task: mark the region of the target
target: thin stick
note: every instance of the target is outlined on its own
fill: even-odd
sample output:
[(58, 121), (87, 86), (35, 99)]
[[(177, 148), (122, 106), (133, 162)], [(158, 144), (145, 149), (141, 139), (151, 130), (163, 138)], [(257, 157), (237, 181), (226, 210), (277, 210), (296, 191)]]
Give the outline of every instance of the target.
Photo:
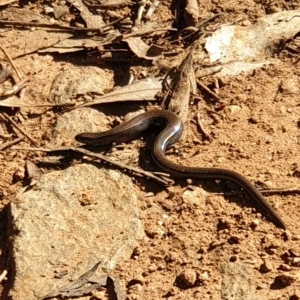
[(3, 112), (3, 113), (0, 114), (15, 127), (26, 137), (37, 147), (39, 146), (37, 142), (28, 135), (17, 123), (10, 118), (7, 114)]
[(197, 84), (207, 92), (215, 98), (220, 101), (221, 99), (218, 95), (213, 92), (207, 87), (203, 84), (202, 84), (200, 80), (197, 80)]
[(9, 142), (4, 143), (0, 145), (0, 150), (3, 150), (13, 145), (18, 143), (24, 139), (24, 136), (21, 136)]
[(200, 113), (197, 113), (197, 123), (202, 133), (207, 140), (211, 141), (211, 138), (209, 134), (204, 128), (201, 118)]
[(6, 1), (1, 1), (0, 6), (2, 7), (15, 2), (18, 2), (18, 0), (8, 0)]
[(20, 81), (21, 79), (22, 81), (22, 76), (19, 71), (18, 69), (5, 49), (0, 45), (0, 48), (5, 55), (7, 59), (10, 63), (15, 71)]
[(23, 26), (36, 27), (41, 27), (53, 29), (58, 29), (68, 31), (87, 32), (98, 32), (102, 33), (104, 30), (104, 28), (106, 28), (127, 18), (129, 16), (127, 15), (119, 19), (101, 27), (97, 28), (82, 28), (69, 26), (65, 26), (54, 24), (42, 24), (29, 22), (13, 21), (6, 21), (0, 20), (0, 24), (5, 25)]
[(4, 270), (0, 276), (0, 283), (5, 279), (8, 272), (7, 270)]
[[(98, 153), (95, 153), (85, 149), (77, 147), (63, 147), (51, 149), (47, 148), (43, 148), (21, 147), (15, 146), (11, 148), (14, 150), (36, 151), (48, 152), (65, 151), (72, 151), (84, 154), (90, 157), (94, 158), (98, 158), (122, 169), (126, 169), (153, 179), (165, 185), (168, 185), (173, 182), (174, 181), (168, 178), (163, 178), (154, 175), (153, 173), (145, 171), (141, 169), (133, 167), (131, 167), (123, 163), (115, 161), (105, 156)], [(165, 174), (166, 177), (169, 175)]]

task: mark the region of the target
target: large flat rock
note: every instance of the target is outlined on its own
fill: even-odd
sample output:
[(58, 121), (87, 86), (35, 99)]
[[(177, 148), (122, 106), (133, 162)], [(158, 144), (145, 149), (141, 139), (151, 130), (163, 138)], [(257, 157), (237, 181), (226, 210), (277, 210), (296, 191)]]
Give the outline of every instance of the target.
[(143, 236), (143, 230), (138, 216), (137, 201), (131, 179), (117, 171), (101, 169), (91, 165), (82, 164), (73, 166), (63, 171), (56, 171), (43, 175), (40, 181), (34, 189), (29, 190), (23, 189), (17, 196), (16, 203), (10, 203), (11, 250), (11, 261), (15, 267), (15, 278), (9, 296), (13, 299), (18, 299), (34, 300), (46, 295), (51, 291), (58, 289), (74, 280), (92, 268), (96, 263), (100, 262), (97, 273), (113, 270), (116, 262), (123, 258), (130, 256), (137, 240)]

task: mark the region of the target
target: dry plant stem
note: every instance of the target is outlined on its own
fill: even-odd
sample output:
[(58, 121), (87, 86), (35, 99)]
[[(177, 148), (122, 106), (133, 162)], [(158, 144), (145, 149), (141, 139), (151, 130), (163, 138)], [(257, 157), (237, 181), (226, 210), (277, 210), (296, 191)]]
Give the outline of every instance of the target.
[(165, 177), (163, 178), (156, 176), (153, 173), (145, 171), (141, 169), (129, 166), (120, 162), (115, 161), (105, 156), (98, 153), (95, 153), (82, 148), (76, 147), (63, 147), (50, 149), (48, 148), (38, 148), (24, 147), (20, 147), (16, 146), (11, 148), (14, 150), (37, 151), (47, 152), (64, 151), (72, 151), (84, 154), (90, 157), (94, 158), (98, 158), (103, 161), (105, 161), (122, 169), (126, 169), (142, 175), (146, 177), (151, 178), (160, 183), (164, 185), (168, 185), (174, 182), (174, 181), (168, 178), (168, 174), (165, 174)]
[(143, 30), (135, 32), (134, 32), (127, 34), (124, 35), (124, 39), (128, 38), (129, 37), (134, 37), (143, 36), (148, 34), (157, 33), (161, 31), (177, 31), (177, 29), (170, 27), (166, 27), (164, 28), (160, 28), (145, 30), (143, 32)]
[(7, 274), (8, 274), (8, 271), (6, 270), (4, 270), (0, 276), (0, 283), (5, 279)]
[(4, 143), (0, 145), (0, 151), (10, 147), (11, 146), (18, 143), (23, 140), (24, 140), (24, 136), (21, 136), (9, 142)]
[[(97, 97), (97, 100), (95, 101), (82, 104), (78, 105), (67, 110), (66, 111), (72, 110), (76, 108), (87, 107), (94, 106), (92, 105), (97, 105), (105, 103), (124, 102), (128, 102), (129, 100), (125, 98), (124, 100), (118, 99), (119, 100), (115, 100), (111, 99), (111, 95), (105, 95), (103, 96)], [(150, 100), (149, 99), (145, 100), (141, 99), (137, 100), (134, 99), (129, 101), (157, 101), (156, 99)], [(116, 93), (113, 95), (120, 94), (126, 94), (126, 92), (124, 92), (120, 91), (120, 93)], [(147, 91), (153, 90), (155, 91), (158, 89), (153, 89), (149, 88), (151, 89), (147, 89)], [(141, 89), (140, 91), (142, 91)]]
[(148, 2), (144, 0), (143, 0), (139, 2), (138, 3), (138, 7), (137, 16), (135, 21), (135, 25), (139, 25), (141, 22), (142, 15), (144, 11), (146, 3)]
[(151, 3), (150, 7), (149, 7), (147, 12), (145, 16), (146, 19), (149, 20), (150, 20), (150, 19), (152, 16), (154, 12), (158, 6), (160, 2), (161, 1), (155, 0), (152, 2), (154, 3)]
[(128, 17), (128, 15), (125, 16), (104, 26), (97, 28), (82, 28), (69, 26), (65, 26), (54, 24), (41, 24), (28, 22), (12, 21), (6, 21), (0, 20), (0, 25), (15, 26), (19, 26), (38, 27), (56, 29), (64, 31), (69, 31), (88, 32), (96, 32), (103, 33), (105, 28), (109, 27), (114, 24), (119, 22), (122, 21)]
[(0, 6), (2, 7), (15, 2), (18, 2), (18, 0), (8, 0), (6, 1), (1, 1)]
[[(21, 79), (22, 81), (22, 76), (18, 69), (7, 52), (0, 44), (0, 48), (5, 55), (7, 59), (15, 71), (20, 81)], [(17, 82), (17, 80), (14, 81)]]
[(39, 146), (37, 142), (30, 137), (18, 124), (14, 121), (5, 113), (1, 113), (2, 116), (16, 128), (26, 137), (37, 147)]
[(209, 134), (205, 129), (202, 122), (201, 118), (200, 113), (197, 113), (197, 123), (202, 133), (207, 140), (211, 141), (210, 135)]
[(219, 101), (222, 99), (218, 96), (218, 95), (213, 92), (203, 84), (202, 84), (200, 80), (197, 79), (197, 84), (207, 92)]
[(15, 94), (19, 91), (25, 87), (26, 87), (27, 83), (29, 80), (30, 79), (26, 78), (22, 80), (9, 89), (3, 92), (4, 93), (0, 96), (10, 96)]
[(90, 8), (95, 9), (114, 8), (124, 6), (129, 6), (133, 3), (132, 2), (131, 0), (118, 0), (114, 1), (108, 1), (108, 3), (104, 3), (93, 5), (86, 5)]

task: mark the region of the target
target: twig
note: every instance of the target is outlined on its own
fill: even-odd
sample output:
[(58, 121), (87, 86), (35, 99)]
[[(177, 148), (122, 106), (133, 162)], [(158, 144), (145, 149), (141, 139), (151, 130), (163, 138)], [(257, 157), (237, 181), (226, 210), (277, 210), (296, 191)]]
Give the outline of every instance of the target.
[(0, 84), (1, 84), (6, 81), (8, 77), (12, 76), (12, 69), (10, 65), (8, 65), (2, 69), (0, 73)]
[[(91, 102), (83, 103), (71, 108), (70, 110), (72, 110), (76, 108), (87, 107), (101, 104), (106, 103), (120, 102), (137, 101), (157, 101), (157, 99), (133, 99), (129, 100), (125, 95), (128, 94), (132, 93), (132, 91), (125, 92), (120, 89), (120, 91), (116, 91), (112, 96), (110, 93), (102, 96), (95, 97), (95, 100)], [(158, 91), (158, 89), (156, 88), (150, 88), (146, 90), (138, 90), (137, 92), (149, 91), (153, 90), (154, 91)], [(119, 99), (115, 100), (112, 98), (117, 95), (124, 95), (124, 99), (117, 98)]]
[(24, 139), (24, 136), (21, 136), (17, 138), (9, 142), (8, 142), (1, 144), (0, 145), (0, 150), (3, 150), (13, 145), (18, 143)]
[(9, 26), (21, 26), (38, 27), (54, 29), (57, 29), (67, 31), (88, 32), (96, 32), (103, 33), (105, 28), (109, 27), (114, 24), (119, 22), (127, 18), (129, 16), (127, 15), (119, 19), (101, 27), (97, 28), (84, 28), (69, 26), (64, 26), (56, 24), (44, 24), (28, 22), (12, 21), (6, 21), (0, 20), (0, 25)]
[(150, 20), (154, 12), (158, 6), (160, 2), (158, 0), (154, 0), (150, 5), (146, 14), (145, 17), (146, 20)]
[(4, 113), (0, 113), (0, 115), (6, 119), (6, 121), (8, 121), (15, 127), (26, 137), (37, 147), (38, 147), (38, 143), (31, 138), (17, 123), (10, 118), (7, 114), (3, 112)]
[(0, 94), (0, 97), (4, 97), (13, 95), (15, 94), (23, 88), (27, 86), (27, 82), (29, 81), (29, 78), (26, 78), (22, 80), (18, 83), (13, 86), (9, 89), (2, 92), (4, 93)]
[[(7, 94), (5, 92), (4, 96), (12, 95), (8, 93), (12, 91), (14, 92), (12, 94), (16, 93), (24, 87), (26, 87), (26, 84), (29, 80), (25, 78), (24, 80), (21, 74), (11, 58), (4, 48), (0, 45), (0, 49), (2, 50), (5, 55), (7, 59), (8, 60), (15, 71), (18, 77), (21, 82), (18, 84), (17, 85), (17, 80), (15, 80), (16, 85), (16, 89), (14, 86), (11, 90), (9, 90)], [(21, 98), (22, 100), (25, 94), (25, 90), (24, 88), (21, 92)], [(13, 91), (16, 90), (15, 92)]]
[(7, 270), (4, 270), (0, 276), (0, 283), (5, 279), (8, 272)]
[(108, 1), (103, 3), (95, 4), (86, 3), (86, 7), (87, 6), (91, 9), (98, 9), (117, 8), (124, 6), (128, 6), (133, 5), (132, 1), (130, 0), (116, 0), (114, 1)]
[(21, 79), (22, 81), (22, 76), (18, 69), (9, 55), (4, 48), (0, 45), (0, 48), (5, 55), (7, 59), (12, 66), (16, 73), (20, 81)]
[[(14, 150), (37, 151), (47, 152), (68, 151), (72, 151), (84, 154), (90, 157), (94, 158), (98, 158), (122, 169), (126, 169), (153, 179), (165, 185), (170, 185), (168, 184), (173, 183), (173, 180), (166, 178), (161, 178), (157, 176), (150, 172), (145, 171), (141, 169), (133, 167), (131, 167), (123, 163), (115, 161), (105, 156), (98, 153), (95, 153), (85, 149), (77, 147), (63, 147), (50, 149), (48, 148), (40, 148), (24, 147), (20, 147), (16, 146), (11, 148)], [(169, 174), (165, 174), (166, 177)]]
[(5, 1), (1, 1), (0, 6), (2, 7), (15, 2), (18, 2), (18, 0), (7, 0)]
[(141, 1), (140, 1), (136, 4), (138, 4), (137, 16), (135, 21), (135, 25), (139, 25), (141, 23), (141, 19), (144, 11), (145, 10), (145, 6), (147, 3), (147, 1), (143, 0)]
[(215, 98), (220, 101), (221, 99), (218, 95), (213, 92), (207, 87), (203, 84), (202, 84), (200, 80), (197, 79), (197, 84), (207, 92)]
[(197, 123), (202, 133), (207, 140), (211, 141), (211, 138), (209, 134), (204, 128), (201, 118), (200, 113), (197, 113)]

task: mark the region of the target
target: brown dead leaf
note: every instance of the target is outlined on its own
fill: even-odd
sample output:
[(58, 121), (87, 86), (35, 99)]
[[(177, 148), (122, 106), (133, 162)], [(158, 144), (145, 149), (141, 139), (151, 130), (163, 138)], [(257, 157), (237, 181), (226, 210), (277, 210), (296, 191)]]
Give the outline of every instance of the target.
[(82, 105), (76, 107), (86, 107), (96, 105), (103, 103), (121, 102), (128, 101), (149, 101), (154, 100), (156, 95), (162, 88), (162, 78), (147, 78), (147, 79), (139, 81), (121, 88), (117, 88), (111, 92), (106, 94), (103, 96), (95, 96), (93, 102), (86, 103)]
[(28, 177), (30, 180), (30, 185), (28, 186), (33, 186), (37, 184), (39, 181), (42, 175), (42, 173), (38, 167), (32, 162), (28, 160), (27, 159), (26, 166), (26, 172), (27, 170)]
[[(188, 113), (190, 93), (196, 94), (196, 80), (194, 71), (193, 66), (193, 54), (194, 46), (191, 49), (182, 61), (178, 68), (174, 69), (169, 72), (164, 80), (165, 84), (164, 89), (165, 96), (162, 104), (165, 108), (170, 110), (178, 114), (185, 123)], [(168, 77), (170, 77), (170, 84), (171, 85), (167, 86)]]
[(89, 27), (96, 28), (100, 28), (104, 26), (105, 24), (101, 16), (99, 15), (93, 15), (89, 10), (83, 3), (81, 0), (69, 0), (68, 2), (75, 7), (80, 11), (80, 15), (86, 23), (86, 26)]
[[(43, 30), (27, 31), (15, 30), (3, 32), (1, 34), (0, 41), (1, 45), (5, 48), (10, 49), (10, 53), (12, 54), (12, 58), (16, 58), (23, 55), (36, 52), (40, 49), (46, 48), (58, 43), (63, 40), (73, 36), (72, 34), (63, 32), (48, 32)], [(0, 58), (4, 59), (4, 54), (0, 51)]]
[(160, 55), (164, 49), (155, 45), (149, 46), (139, 37), (130, 37), (125, 39), (124, 40), (128, 45), (132, 52), (137, 56), (148, 60), (152, 60), (156, 58)]
[(185, 22), (187, 26), (194, 26), (197, 24), (199, 16), (199, 8), (197, 0), (187, 0), (184, 14)]

